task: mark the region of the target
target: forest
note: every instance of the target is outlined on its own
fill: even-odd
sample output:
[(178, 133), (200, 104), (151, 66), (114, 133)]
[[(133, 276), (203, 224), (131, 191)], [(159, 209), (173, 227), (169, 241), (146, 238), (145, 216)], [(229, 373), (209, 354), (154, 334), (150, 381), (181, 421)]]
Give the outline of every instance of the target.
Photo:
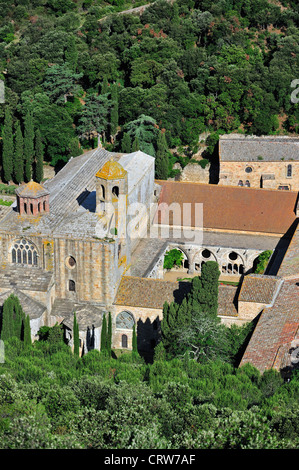
[(292, 82), (299, 78), (299, 6), (297, 1), (237, 0), (182, 0), (153, 2), (140, 14), (121, 14), (125, 10), (143, 4), (116, 0), (105, 2), (98, 0), (9, 0), (0, 3), (0, 76), (5, 86), (5, 103), (0, 106), (0, 126), (2, 138), (2, 179), (5, 183), (44, 179), (42, 160), (59, 169), (72, 157), (98, 145), (99, 141), (109, 150), (127, 152), (139, 149), (156, 157), (156, 177), (164, 179), (172, 175), (172, 165), (178, 158), (183, 163), (197, 151), (203, 133), (208, 133), (206, 157), (211, 159), (220, 134), (234, 132), (261, 135), (283, 133), (291, 134), (298, 132), (298, 104), (291, 101)]

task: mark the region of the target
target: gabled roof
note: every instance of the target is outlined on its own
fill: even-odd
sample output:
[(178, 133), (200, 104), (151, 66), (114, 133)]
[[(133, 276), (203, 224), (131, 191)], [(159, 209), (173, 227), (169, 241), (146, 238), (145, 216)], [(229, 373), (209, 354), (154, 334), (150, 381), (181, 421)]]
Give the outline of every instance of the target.
[(280, 369), (283, 364), (278, 360), (280, 349), (290, 345), (298, 333), (299, 321), (299, 277), (290, 281), (284, 281), (273, 307), (269, 308), (265, 308), (261, 315), (241, 361), (240, 366), (248, 362), (251, 363), (262, 372), (273, 367)]
[(11, 289), (0, 295), (0, 306), (2, 307), (5, 300), (13, 293), (19, 300), (22, 308), (26, 316), (29, 315), (30, 320), (36, 319), (41, 317), (47, 310), (46, 306), (17, 289)]
[(220, 161), (242, 162), (259, 161), (281, 162), (286, 161), (290, 162), (299, 160), (299, 138), (290, 136), (262, 136), (235, 134), (220, 135), (219, 142), (219, 155)]
[[(284, 235), (296, 219), (295, 210), (298, 192), (235, 187), (196, 183), (169, 181), (157, 181), (162, 187), (160, 195), (159, 204), (165, 203), (165, 207), (177, 204), (181, 214), (184, 214), (184, 204), (190, 204), (191, 210), (190, 222), (181, 216), (180, 220), (183, 226), (195, 227), (196, 222), (195, 203), (203, 203), (203, 229), (209, 229), (263, 233)], [(159, 213), (155, 220), (156, 223), (168, 225), (177, 225), (173, 222), (172, 211), (169, 218), (167, 210)]]
[(281, 282), (281, 278), (276, 276), (272, 276), (253, 274), (245, 276), (242, 285), (239, 295), (239, 301), (248, 302), (267, 304), (267, 305), (271, 303), (278, 288)]

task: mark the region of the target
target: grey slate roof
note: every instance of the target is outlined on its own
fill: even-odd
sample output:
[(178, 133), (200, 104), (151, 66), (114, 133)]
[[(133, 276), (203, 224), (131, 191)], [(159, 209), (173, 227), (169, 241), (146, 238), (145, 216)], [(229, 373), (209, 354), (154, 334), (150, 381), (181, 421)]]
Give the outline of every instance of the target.
[(2, 307), (5, 300), (12, 294), (18, 297), (23, 310), (26, 316), (29, 315), (30, 320), (36, 319), (41, 317), (46, 311), (46, 306), (27, 295), (17, 289), (12, 289), (0, 295), (0, 307)]
[(105, 309), (100, 306), (96, 305), (86, 302), (77, 302), (65, 299), (56, 299), (53, 305), (51, 313), (52, 316), (59, 317), (63, 318), (62, 323), (70, 329), (73, 330), (73, 322), (74, 312), (76, 312), (76, 318), (79, 325), (80, 331), (85, 330), (89, 327), (90, 328), (94, 327), (96, 328), (101, 327), (103, 314), (105, 313)]
[(252, 135), (246, 136), (239, 134), (229, 134), (227, 135), (220, 136), (219, 143), (219, 153), (220, 161), (232, 161), (241, 162), (260, 161), (258, 160), (271, 162), (278, 161), (299, 161), (299, 137), (279, 136), (256, 136)]
[(132, 191), (146, 170), (153, 166), (154, 158), (140, 151), (129, 154), (123, 154), (111, 153), (102, 148), (97, 148), (77, 157), (71, 159), (54, 177), (44, 183), (44, 187), (49, 193), (50, 213), (37, 217), (21, 217), (16, 210), (15, 202), (0, 221), (0, 230), (7, 230), (22, 234), (25, 229), (27, 235), (38, 233), (54, 236), (63, 234), (75, 237), (91, 237), (98, 236), (98, 227), (102, 225), (95, 211), (96, 207), (96, 174), (111, 157), (120, 163), (128, 173), (128, 192)]
[(34, 233), (53, 234), (51, 235), (60, 234), (60, 228), (64, 229), (64, 219), (80, 209), (84, 209), (87, 211), (82, 204), (86, 197), (95, 190), (95, 186), (96, 180), (95, 175), (97, 172), (111, 156), (111, 153), (102, 148), (98, 148), (82, 155), (71, 159), (55, 177), (45, 182), (44, 187), (49, 191), (50, 213), (37, 218), (20, 217), (14, 208), (0, 221), (0, 230), (18, 231), (26, 228), (27, 234)]
[(23, 290), (47, 292), (52, 282), (53, 273), (45, 271), (40, 268), (26, 265), (27, 266), (15, 265), (10, 265), (8, 264), (0, 269), (0, 285), (2, 289), (5, 288), (9, 289), (16, 288)]

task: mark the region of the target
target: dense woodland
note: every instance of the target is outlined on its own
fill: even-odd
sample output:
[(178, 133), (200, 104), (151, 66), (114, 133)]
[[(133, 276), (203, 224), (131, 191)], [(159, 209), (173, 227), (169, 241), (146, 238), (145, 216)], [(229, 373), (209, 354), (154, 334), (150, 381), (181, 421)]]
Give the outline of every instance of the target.
[(69, 158), (97, 145), (99, 137), (107, 149), (126, 152), (140, 149), (156, 157), (156, 176), (163, 179), (172, 174), (172, 165), (178, 158), (182, 164), (197, 150), (201, 133), (210, 132), (206, 156), (212, 155), (219, 133), (238, 132), (261, 134), (282, 133), (295, 133), (298, 129), (298, 104), (291, 102), (292, 82), (299, 78), (299, 6), (297, 1), (237, 0), (176, 0), (172, 2), (160, 0), (148, 7), (141, 16), (118, 13), (141, 4), (117, 0), (106, 3), (100, 0), (8, 0), (0, 3), (0, 78), (4, 80), (6, 101), (0, 108), (0, 124), (3, 138), (2, 153), (2, 177), (4, 181), (27, 181), (33, 177), (37, 182), (42, 179), (42, 158), (59, 169)]

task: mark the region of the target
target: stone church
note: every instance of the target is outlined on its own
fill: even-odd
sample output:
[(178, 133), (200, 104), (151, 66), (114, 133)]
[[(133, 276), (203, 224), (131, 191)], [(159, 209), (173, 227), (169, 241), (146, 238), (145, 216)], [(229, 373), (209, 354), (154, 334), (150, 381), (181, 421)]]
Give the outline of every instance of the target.
[[(220, 284), (218, 314), (222, 322), (242, 324), (257, 317), (275, 306), (288, 282), (294, 283), (295, 301), (290, 303), (295, 310), (292, 330), (284, 344), (296, 340), (299, 323), (298, 285), (299, 271), (298, 248), (296, 248), (298, 216), (298, 195), (296, 191), (278, 191), (183, 182), (154, 180), (156, 159), (140, 151), (129, 154), (110, 153), (102, 148), (97, 148), (70, 160), (57, 174), (42, 185), (31, 182), (16, 189), (16, 202), (10, 207), (0, 207), (0, 306), (12, 292), (18, 296), (24, 310), (30, 317), (32, 338), (36, 339), (39, 328), (44, 325), (62, 324), (71, 346), (74, 311), (79, 325), (81, 350), (85, 352), (93, 348), (99, 349), (103, 315), (111, 311), (114, 349), (131, 349), (133, 325), (136, 326), (139, 351), (151, 351), (159, 339), (159, 330), (164, 302), (181, 301), (190, 287), (190, 282), (184, 282), (184, 276), (200, 274), (202, 263), (211, 260), (217, 261), (222, 276), (235, 275), (241, 282), (241, 288)], [(165, 254), (172, 248), (178, 248), (184, 254), (182, 279), (166, 279), (163, 261)], [(273, 250), (269, 272), (257, 277), (252, 273), (254, 262), (258, 255), (265, 250)], [(183, 213), (185, 203), (191, 207), (188, 219), (174, 220), (171, 208), (176, 207)], [(195, 202), (202, 206), (201, 218), (196, 219)], [(283, 263), (291, 263), (290, 272), (282, 269)], [(281, 343), (272, 348), (274, 357)]]

